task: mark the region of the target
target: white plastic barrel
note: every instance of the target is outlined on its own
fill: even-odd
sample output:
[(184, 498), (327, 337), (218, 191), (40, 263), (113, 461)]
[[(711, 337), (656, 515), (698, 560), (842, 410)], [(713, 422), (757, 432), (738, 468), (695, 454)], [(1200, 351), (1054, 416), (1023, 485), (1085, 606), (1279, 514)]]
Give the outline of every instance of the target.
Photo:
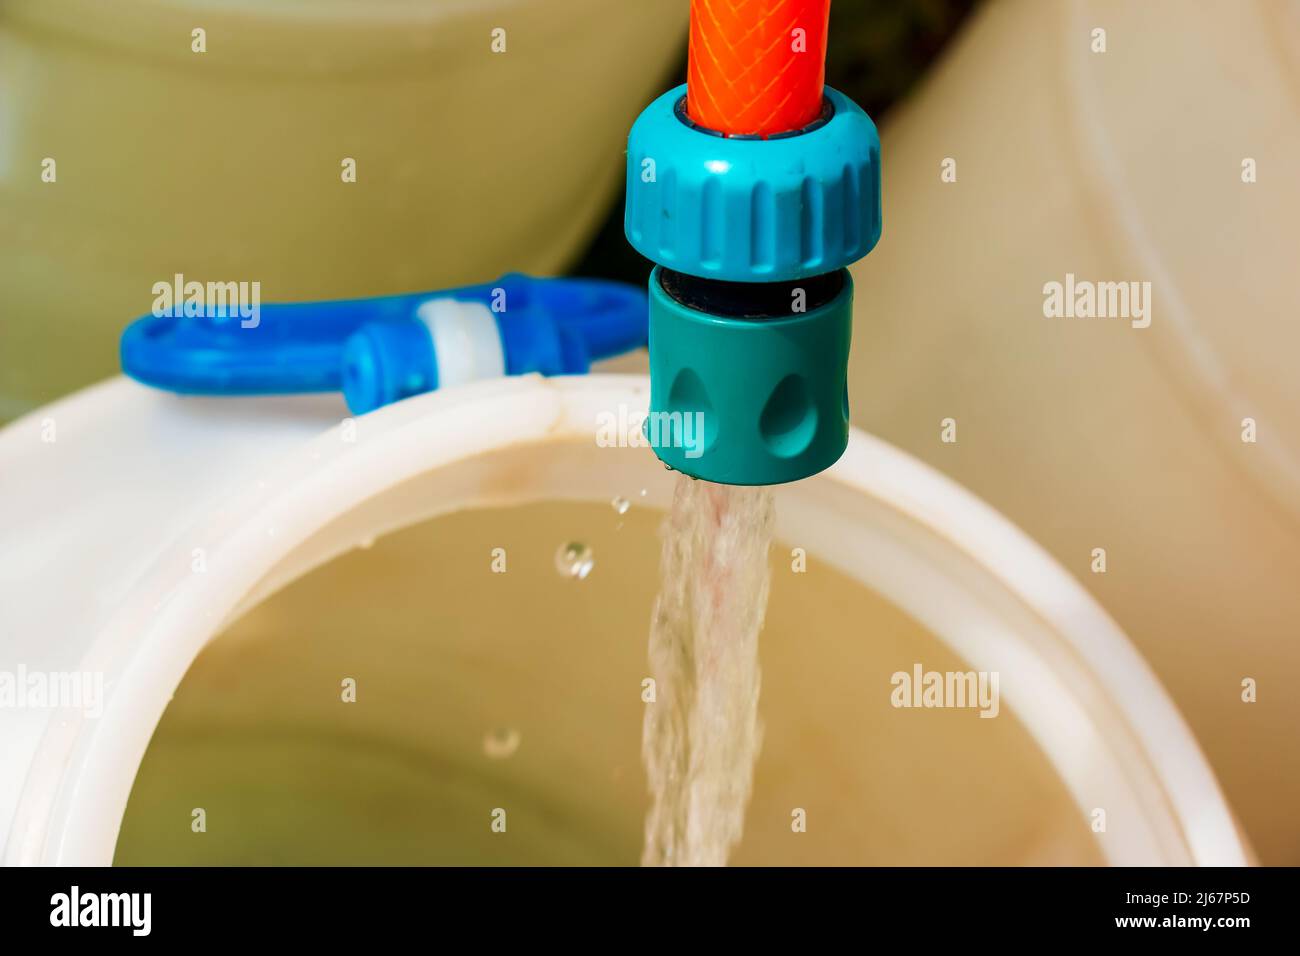
[[(1300, 679), (1300, 374), (1300, 288), (1295, 281), (1300, 186), (1300, 4), (1268, 0), (1200, 4), (1171, 0), (1006, 0), (984, 5), (917, 92), (883, 124), (885, 241), (853, 271), (857, 292), (850, 384), (854, 422), (954, 478), (1017, 523), (1089, 589), (1134, 641), (1188, 718), (1265, 862), (1295, 863), (1300, 853), (1299, 697), (1290, 690)], [(1045, 316), (1045, 284), (1078, 282), (1150, 283), (1149, 315), (1090, 318)], [(956, 442), (943, 441), (949, 419)], [(1247, 680), (1259, 691), (1243, 700)]]
[[(125, 807), (150, 740), (183, 678), (204, 647), (294, 580), (375, 538), (441, 515), (529, 503), (601, 502), (623, 489), (646, 489), (636, 507), (663, 507), (674, 479), (646, 448), (628, 447), (649, 393), (644, 377), (600, 375), (567, 379), (507, 378), (416, 397), (354, 421), (336, 398), (198, 399), (161, 394), (117, 378), (42, 409), (0, 432), (0, 670), (103, 673), (106, 693), (101, 715), (75, 709), (0, 711), (0, 859), (9, 864), (106, 864), (112, 861)], [(971, 668), (999, 673), (1002, 707), (1015, 715), (1064, 792), (1080, 827), (1093, 831), (1098, 859), (1119, 864), (1242, 864), (1249, 854), (1197, 744), (1152, 673), (1114, 623), (1066, 572), (1001, 516), (951, 482), (892, 447), (855, 430), (845, 457), (824, 475), (777, 489), (778, 549), (801, 546), (813, 560), (875, 592), (936, 637)], [(595, 685), (547, 699), (546, 711), (575, 732), (564, 746), (567, 764), (542, 762), (535, 774), (584, 779), (602, 759), (600, 730), (581, 731), (601, 717)], [(570, 665), (598, 675), (599, 659), (578, 663), (556, 650), (566, 640), (564, 622), (546, 619), (544, 603), (531, 608), (530, 666), (561, 688)], [(834, 741), (870, 769), (871, 791), (900, 786), (897, 768), (870, 767), (871, 753), (853, 753), (861, 728), (807, 725), (786, 754)], [(781, 730), (820, 708), (815, 689), (781, 699), (779, 674), (765, 684), (770, 747), (781, 748)], [(847, 621), (835, 635), (806, 635), (810, 655), (834, 669), (837, 652), (873, 640), (867, 621)], [(641, 654), (646, 630), (636, 626), (601, 638)], [(979, 786), (948, 778), (942, 766), (926, 771), (927, 787), (944, 791)], [(887, 700), (888, 680), (863, 675), (862, 699)], [(852, 824), (863, 833), (897, 828), (899, 822), (868, 817)], [(996, 760), (976, 749), (970, 770)], [(472, 557), (490, 575), (487, 547)], [(363, 590), (366, 580), (330, 585)], [(458, 687), (468, 700), (484, 690)], [(636, 739), (623, 742), (635, 761)], [(1091, 825), (1104, 809), (1104, 830)], [(833, 782), (838, 767), (820, 769)]]

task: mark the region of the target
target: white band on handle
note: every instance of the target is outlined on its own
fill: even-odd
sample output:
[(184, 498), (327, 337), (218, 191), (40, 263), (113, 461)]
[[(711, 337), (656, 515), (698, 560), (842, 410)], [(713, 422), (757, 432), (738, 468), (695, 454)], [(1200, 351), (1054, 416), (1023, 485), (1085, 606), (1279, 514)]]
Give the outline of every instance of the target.
[(487, 306), (480, 302), (460, 301), (448, 298), (435, 298), (422, 303), (416, 313), (429, 330), (434, 345), (439, 388), (505, 375), (506, 365), (504, 352), (496, 320)]

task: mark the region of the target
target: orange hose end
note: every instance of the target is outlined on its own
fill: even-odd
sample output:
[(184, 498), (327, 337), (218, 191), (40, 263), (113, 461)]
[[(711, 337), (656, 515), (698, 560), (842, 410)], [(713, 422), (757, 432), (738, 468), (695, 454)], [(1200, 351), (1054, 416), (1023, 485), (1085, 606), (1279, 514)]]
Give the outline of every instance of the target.
[(830, 0), (692, 0), (689, 51), (687, 112), (694, 123), (730, 135), (771, 135), (800, 129), (817, 119), (822, 109)]

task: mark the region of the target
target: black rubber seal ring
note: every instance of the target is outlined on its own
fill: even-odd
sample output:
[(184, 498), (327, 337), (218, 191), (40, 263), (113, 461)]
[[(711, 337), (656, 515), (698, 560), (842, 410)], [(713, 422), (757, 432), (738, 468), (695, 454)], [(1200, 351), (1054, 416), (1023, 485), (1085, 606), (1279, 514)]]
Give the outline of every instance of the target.
[(802, 290), (804, 294), (804, 311), (811, 312), (833, 301), (844, 287), (844, 269), (798, 280), (767, 283), (744, 283), (696, 277), (661, 267), (659, 274), (660, 285), (669, 296), (680, 304), (693, 310), (723, 317), (761, 320), (787, 318), (797, 315), (792, 308), (795, 289)]

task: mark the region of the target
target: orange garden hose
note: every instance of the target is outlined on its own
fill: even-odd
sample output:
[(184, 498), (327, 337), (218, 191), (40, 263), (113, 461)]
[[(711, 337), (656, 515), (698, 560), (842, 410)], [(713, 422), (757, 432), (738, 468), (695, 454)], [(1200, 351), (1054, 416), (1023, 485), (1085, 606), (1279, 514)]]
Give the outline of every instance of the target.
[(817, 119), (822, 109), (830, 0), (691, 0), (687, 112), (698, 125), (730, 135), (769, 135), (801, 129)]

